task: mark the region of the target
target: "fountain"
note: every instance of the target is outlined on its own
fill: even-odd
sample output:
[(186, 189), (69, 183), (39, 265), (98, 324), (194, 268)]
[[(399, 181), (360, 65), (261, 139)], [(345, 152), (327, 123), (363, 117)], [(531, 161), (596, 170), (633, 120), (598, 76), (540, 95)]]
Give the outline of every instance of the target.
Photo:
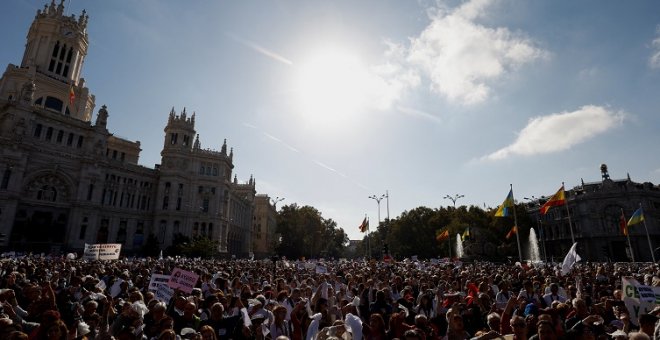
[(537, 236), (535, 231), (534, 228), (530, 228), (529, 239), (529, 244), (528, 242), (529, 250), (528, 248), (529, 260), (532, 262), (540, 262), (541, 260), (539, 249)]
[(460, 234), (457, 234), (456, 237), (456, 257), (458, 258), (462, 258), (464, 255), (464, 251), (463, 246), (462, 239)]

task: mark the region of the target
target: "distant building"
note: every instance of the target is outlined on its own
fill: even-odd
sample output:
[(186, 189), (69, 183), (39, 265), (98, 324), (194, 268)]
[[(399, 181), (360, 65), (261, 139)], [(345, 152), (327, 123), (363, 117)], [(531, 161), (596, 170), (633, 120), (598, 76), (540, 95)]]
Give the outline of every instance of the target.
[(276, 234), (277, 222), (277, 214), (275, 206), (271, 204), (271, 200), (269, 196), (262, 194), (260, 194), (255, 197), (255, 208), (253, 230), (252, 229), (253, 251), (256, 258), (265, 258), (274, 255), (274, 249), (278, 241), (278, 235)]
[[(629, 176), (625, 179), (611, 180), (605, 163), (601, 167), (601, 181), (588, 183), (582, 181), (581, 185), (565, 191), (568, 211), (565, 206), (552, 207), (546, 215), (539, 215), (539, 205), (544, 203), (545, 199), (535, 200), (529, 205), (531, 217), (537, 222), (536, 232), (539, 237), (541, 257), (545, 253), (548, 260), (561, 261), (572, 245), (571, 232), (569, 225), (569, 213), (575, 239), (578, 244), (578, 254), (586, 261), (632, 261), (631, 251), (636, 261), (651, 261), (652, 257), (644, 223), (628, 227), (632, 249), (628, 246), (628, 242), (621, 230), (622, 213), (626, 222), (641, 205), (644, 213), (651, 243), (654, 250), (660, 246), (660, 227), (658, 219), (660, 215), (660, 187), (651, 183), (634, 183)], [(656, 251), (656, 260), (660, 259)]]
[(227, 150), (226, 139), (220, 151), (203, 149), (195, 128), (196, 113), (188, 114), (185, 109), (178, 113), (173, 109), (163, 117), (166, 122), (161, 164), (152, 169), (138, 165), (141, 143), (116, 136), (106, 129), (110, 110), (103, 104), (92, 122), (95, 99), (81, 77), (82, 66), (89, 46), (87, 31), (88, 17), (84, 12), (78, 17), (64, 15), (64, 6), (52, 3), (38, 11), (28, 33), (26, 46), (20, 66), (9, 64), (0, 81), (0, 234), (0, 245), (11, 248), (38, 251), (83, 249), (85, 243), (122, 243), (126, 253), (136, 252), (143, 246), (149, 234), (154, 234), (163, 249), (171, 244), (174, 235), (179, 233), (189, 237), (206, 236), (219, 242), (219, 254), (246, 256), (251, 252), (253, 219), (256, 192), (254, 178), (241, 185), (233, 175), (233, 150)]

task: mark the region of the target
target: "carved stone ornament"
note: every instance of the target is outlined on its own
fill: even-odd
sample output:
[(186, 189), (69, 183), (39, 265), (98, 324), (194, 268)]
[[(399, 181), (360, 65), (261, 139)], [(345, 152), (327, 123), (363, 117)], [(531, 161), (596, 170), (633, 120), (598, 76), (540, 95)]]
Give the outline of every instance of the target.
[(66, 182), (56, 175), (50, 174), (39, 176), (30, 181), (26, 188), (26, 197), (33, 199), (55, 202), (61, 202), (66, 200), (69, 196), (69, 188)]

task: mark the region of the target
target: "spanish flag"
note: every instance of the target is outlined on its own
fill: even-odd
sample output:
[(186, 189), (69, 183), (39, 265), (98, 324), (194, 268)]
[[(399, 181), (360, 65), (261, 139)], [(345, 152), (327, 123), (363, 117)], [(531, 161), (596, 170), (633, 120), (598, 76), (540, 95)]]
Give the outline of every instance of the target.
[(436, 236), (436, 240), (439, 242), (441, 242), (449, 239), (449, 232), (448, 230), (444, 230), (444, 231)]
[(512, 236), (518, 232), (517, 226), (513, 226), (509, 232), (507, 233), (506, 238), (507, 239), (511, 238)]
[(628, 235), (627, 225), (625, 217), (622, 209), (619, 223), (622, 234), (626, 236)]
[(548, 210), (552, 207), (564, 205), (565, 203), (565, 195), (564, 186), (562, 185), (560, 189), (540, 208), (540, 214), (546, 214)]
[(511, 216), (512, 212), (512, 209), (514, 205), (514, 201), (512, 188), (502, 204), (499, 207), (495, 214), (495, 217), (502, 217)]
[(360, 233), (361, 232), (366, 232), (368, 230), (369, 226), (369, 222), (366, 216), (365, 217), (362, 222), (359, 226)]
[(643, 211), (641, 205), (633, 214), (627, 224), (627, 226), (631, 226), (642, 222), (645, 220)]
[(70, 86), (69, 97), (69, 104), (72, 105), (73, 105), (74, 102), (76, 97), (75, 94), (73, 87), (74, 86)]

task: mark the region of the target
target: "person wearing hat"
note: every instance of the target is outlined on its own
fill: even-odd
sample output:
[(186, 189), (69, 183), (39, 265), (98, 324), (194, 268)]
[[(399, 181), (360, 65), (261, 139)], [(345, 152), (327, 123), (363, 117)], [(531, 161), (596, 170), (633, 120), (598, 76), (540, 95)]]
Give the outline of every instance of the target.
[(264, 295), (259, 295), (253, 300), (249, 300), (250, 305), (252, 306), (248, 314), (252, 319), (256, 316), (262, 316), (264, 319), (264, 325), (269, 327), (274, 319), (273, 313), (265, 308), (266, 304), (266, 299)]

